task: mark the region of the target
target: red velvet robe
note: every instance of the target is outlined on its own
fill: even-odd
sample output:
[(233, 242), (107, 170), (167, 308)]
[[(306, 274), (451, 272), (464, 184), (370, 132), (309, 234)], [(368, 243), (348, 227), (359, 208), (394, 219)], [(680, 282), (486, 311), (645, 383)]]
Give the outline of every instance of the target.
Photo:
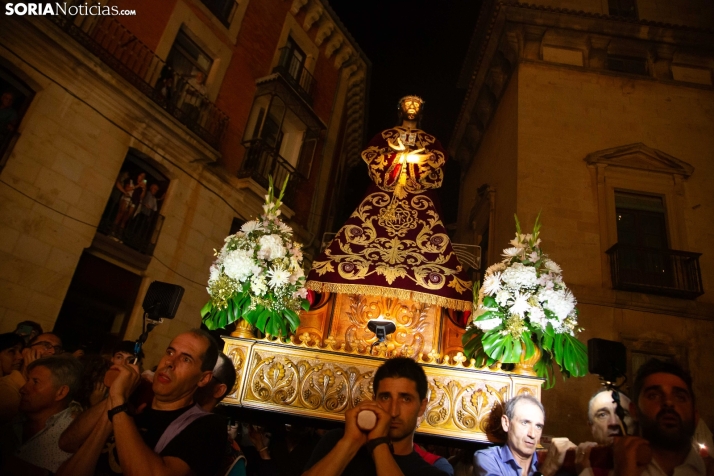
[[(362, 202), (338, 233), (329, 246), (314, 262), (305, 287), (320, 292), (354, 293), (403, 298), (459, 310), (470, 310), (472, 305), (472, 284), (458, 260), (437, 210), (438, 199), (434, 190), (442, 185), (445, 160), (444, 151), (437, 139), (421, 130), (398, 127), (386, 130), (374, 137), (362, 154), (373, 182)], [(421, 157), (415, 161), (406, 161), (406, 152), (420, 150)], [(389, 146), (390, 142), (399, 149), (405, 144), (405, 150), (400, 152)]]

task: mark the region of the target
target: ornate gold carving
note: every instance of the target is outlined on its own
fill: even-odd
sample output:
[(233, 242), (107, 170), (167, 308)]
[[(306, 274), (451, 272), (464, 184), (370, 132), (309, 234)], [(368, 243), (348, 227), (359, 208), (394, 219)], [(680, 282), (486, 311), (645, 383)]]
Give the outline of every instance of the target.
[(248, 382), (250, 390), (247, 399), (281, 406), (285, 405), (314, 411), (340, 414), (364, 400), (371, 399), (371, 388), (372, 370), (363, 371), (353, 366), (344, 366), (334, 363), (319, 362), (312, 359), (294, 359), (280, 355), (265, 355), (263, 351), (253, 353), (253, 364)]
[(385, 345), (385, 351), (392, 352), (397, 351), (398, 354), (410, 357), (414, 357), (423, 352), (426, 339), (425, 332), (428, 327), (432, 327), (430, 334), (433, 334), (433, 319), (428, 319), (435, 311), (434, 306), (412, 301), (403, 301), (396, 298), (368, 296), (352, 294), (349, 298), (349, 306), (345, 313), (349, 321), (349, 325), (344, 334), (347, 347), (362, 349), (369, 347), (375, 342), (376, 338), (375, 334), (367, 329), (368, 321), (382, 316), (394, 322), (396, 326), (396, 331), (388, 336)]
[[(372, 375), (385, 359), (356, 354), (357, 350), (326, 349), (328, 343), (310, 341), (290, 343), (275, 341), (228, 338), (225, 351), (235, 363), (240, 382), (225, 403), (280, 412), (333, 420), (343, 420), (343, 412), (372, 397)], [(460, 358), (447, 359), (434, 352), (430, 356), (421, 354), (416, 361), (431, 362), (422, 364), (429, 381), (428, 403), (424, 417), (417, 431), (421, 433), (479, 441), (494, 440), (494, 433), (489, 427), (489, 419), (504, 402), (518, 394), (529, 393), (539, 398), (541, 380), (502, 372), (479, 371), (473, 368), (474, 363), (464, 361)]]

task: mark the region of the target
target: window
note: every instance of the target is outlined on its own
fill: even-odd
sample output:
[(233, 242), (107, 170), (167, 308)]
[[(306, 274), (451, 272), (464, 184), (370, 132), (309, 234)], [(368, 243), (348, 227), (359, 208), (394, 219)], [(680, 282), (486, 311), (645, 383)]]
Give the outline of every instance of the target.
[(671, 286), (673, 277), (672, 262), (667, 253), (668, 244), (665, 209), (662, 197), (657, 196), (615, 191), (618, 249), (616, 256), (616, 263), (618, 274), (618, 281), (623, 282), (654, 286)]
[(34, 92), (15, 76), (0, 68), (0, 171), (2, 170), (9, 157), (13, 147), (19, 136), (17, 130), (20, 123), (34, 96)]
[(213, 59), (200, 48), (188, 35), (184, 30), (179, 30), (172, 48), (167, 59), (167, 64), (179, 75), (187, 78), (193, 75), (195, 71), (200, 71), (207, 77), (212, 65)]
[(236, 11), (238, 8), (238, 3), (234, 0), (201, 0), (204, 5), (219, 19), (224, 26), (228, 27), (231, 23)]
[(148, 161), (150, 160), (132, 148), (127, 155), (113, 186), (97, 231), (107, 239), (125, 245), (143, 254), (152, 255), (164, 219), (160, 213), (162, 205), (170, 180)]
[(613, 71), (621, 72), (631, 74), (644, 75), (648, 75), (647, 64), (647, 60), (643, 58), (615, 55), (608, 55), (607, 62), (607, 69)]
[(292, 37), (288, 36), (285, 46), (280, 51), (280, 56), (277, 67), (273, 70), (282, 74), (299, 95), (307, 101), (312, 101), (313, 86), (315, 82), (306, 65), (307, 56)]
[(608, 0), (609, 12), (609, 16), (616, 16), (626, 18), (636, 18), (639, 16), (637, 14), (635, 0)]
[(701, 253), (688, 250), (684, 213), (688, 207), (685, 198), (686, 182), (695, 170), (691, 165), (660, 150), (650, 148), (640, 142), (594, 152), (585, 158), (597, 182), (597, 196), (601, 235), (602, 285), (606, 288), (693, 299), (703, 293), (699, 257)]
[(668, 249), (668, 244), (665, 209), (662, 197), (619, 191), (615, 191), (615, 199), (617, 222), (617, 229), (618, 243), (658, 249)]
[(308, 128), (306, 124), (286, 104), (279, 96), (271, 95), (264, 95), (256, 98), (246, 130), (250, 132), (249, 141), (259, 140), (266, 146), (276, 151), (279, 155), (291, 168), (307, 178), (310, 174), (312, 162), (318, 137), (318, 132)]

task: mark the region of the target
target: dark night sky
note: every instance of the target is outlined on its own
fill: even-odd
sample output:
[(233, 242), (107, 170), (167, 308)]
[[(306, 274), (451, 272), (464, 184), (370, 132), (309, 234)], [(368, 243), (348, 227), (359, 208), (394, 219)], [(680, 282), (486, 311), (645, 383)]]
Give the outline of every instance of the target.
[[(456, 85), (477, 18), (481, 0), (330, 0), (331, 6), (372, 63), (371, 79), (365, 141), (369, 141), (375, 134), (396, 124), (397, 101), (408, 93), (418, 95), (426, 101), (424, 118), (420, 128), (437, 137), (446, 149), (466, 91)], [(335, 225), (339, 227), (359, 203), (370, 182), (364, 165), (360, 163), (351, 173), (339, 203)], [(454, 159), (446, 163), (444, 183), (438, 191), (444, 224), (453, 223), (457, 217), (460, 176), (460, 168)]]
[(436, 136), (446, 148), (466, 90), (455, 87), (476, 20), (481, 0), (331, 0), (330, 4), (372, 63), (369, 111), (366, 140), (381, 130), (394, 126), (396, 119), (396, 102), (406, 94), (416, 94), (426, 101), (425, 116), (421, 126), (424, 130)]

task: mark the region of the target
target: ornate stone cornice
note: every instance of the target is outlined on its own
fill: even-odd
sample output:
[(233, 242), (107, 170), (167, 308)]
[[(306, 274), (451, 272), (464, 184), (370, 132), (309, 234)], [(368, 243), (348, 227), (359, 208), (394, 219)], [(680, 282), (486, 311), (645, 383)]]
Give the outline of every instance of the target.
[[(647, 61), (651, 80), (682, 81), (678, 84), (691, 84), (694, 80), (705, 87), (711, 87), (711, 78), (706, 72), (714, 70), (714, 30), (642, 20), (614, 17), (607, 15), (507, 1), (486, 1), (483, 5), (463, 67), (459, 83), (467, 89), (448, 150), (462, 163), (462, 170), (468, 169), (513, 70), (521, 59), (588, 68), (594, 71), (605, 71), (607, 54), (641, 57)], [(543, 55), (546, 48), (558, 51), (570, 50), (570, 58), (565, 63), (550, 60)], [(682, 79), (688, 74), (698, 79)], [(572, 54), (579, 50), (581, 55)]]
[(620, 167), (653, 172), (677, 175), (687, 178), (694, 172), (694, 167), (688, 163), (659, 150), (651, 148), (642, 143), (635, 143), (627, 145), (611, 148), (591, 153), (584, 159), (588, 165), (598, 166), (597, 165)]

